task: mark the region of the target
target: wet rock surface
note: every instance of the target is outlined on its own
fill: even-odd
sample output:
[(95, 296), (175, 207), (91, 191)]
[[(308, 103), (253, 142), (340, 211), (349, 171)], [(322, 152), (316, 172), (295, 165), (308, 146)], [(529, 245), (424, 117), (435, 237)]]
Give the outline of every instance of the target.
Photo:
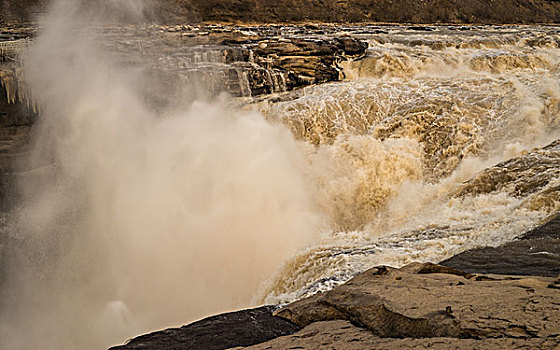
[(519, 239), (497, 247), (485, 247), (466, 251), (442, 262), (439, 264), (475, 273), (489, 273), (515, 275), (560, 276), (560, 216), (556, 216), (544, 224), (528, 232)]
[(0, 88), (0, 210), (5, 210), (13, 205), (17, 193), (16, 188), (16, 173), (27, 168), (26, 159), (29, 149), (30, 138), (32, 127), (36, 120), (36, 115), (32, 109), (24, 103), (13, 103), (10, 99), (10, 94), (6, 93), (6, 88)]
[(34, 34), (37, 28), (21, 26), (0, 29), (0, 212), (9, 209), (16, 200), (16, 173), (25, 169), (27, 165), (25, 159), (29, 149), (31, 129), (37, 118), (35, 111), (25, 98), (23, 89), (19, 90), (19, 81), (21, 77), (21, 55), (26, 49), (30, 39)]
[[(189, 25), (167, 26), (152, 25), (104, 29), (104, 34), (108, 39), (109, 51), (122, 56), (121, 61), (130, 66), (130, 57), (135, 57), (142, 66), (152, 69), (156, 78), (165, 72), (164, 81), (176, 80), (177, 85), (186, 82), (195, 85), (195, 93), (205, 95), (216, 95), (224, 91), (234, 96), (253, 96), (290, 90), (303, 86), (339, 80), (344, 77), (338, 63), (344, 60), (359, 57), (364, 54), (368, 46), (366, 42), (349, 36), (338, 35), (336, 28), (332, 26), (325, 26), (313, 31), (303, 31), (295, 26), (224, 26), (216, 25), (194, 26)], [(178, 89), (168, 89), (164, 92), (176, 91)], [(162, 85), (156, 80), (156, 88)]]
[[(560, 166), (560, 140), (556, 140), (549, 145), (496, 165), (485, 170), (464, 184), (459, 196), (467, 194), (476, 195), (497, 192), (504, 192), (509, 193), (513, 196), (528, 196), (521, 206), (534, 210), (545, 209), (552, 213), (557, 213), (560, 202), (560, 188), (557, 182)], [(532, 230), (524, 234), (518, 239), (497, 247), (483, 247), (466, 251), (440, 263), (447, 266), (470, 272), (521, 275), (556, 276), (560, 274), (560, 216), (554, 214), (540, 225)]]
[[(266, 25), (258, 26), (198, 25), (179, 25), (171, 26), (147, 25), (109, 26), (95, 29), (101, 47), (116, 58), (123, 68), (131, 70), (141, 69), (152, 79), (146, 90), (147, 98), (154, 95), (149, 102), (160, 103), (178, 98), (176, 92), (186, 85), (193, 87), (187, 94), (196, 97), (212, 97), (224, 91), (234, 96), (253, 96), (290, 90), (303, 86), (339, 80), (343, 78), (339, 62), (364, 55), (368, 46), (366, 42), (342, 33), (335, 26), (326, 25), (309, 30), (295, 26)], [(18, 30), (4, 30), (0, 32), (0, 61), (13, 63), (2, 68), (2, 83), (14, 103), (22, 94), (17, 85), (23, 78), (14, 73), (19, 57), (35, 34), (36, 28), (25, 28)]]
[(229, 313), (211, 317), (202, 320), (180, 328), (170, 329), (141, 336), (134, 339), (122, 346), (111, 347), (112, 350), (167, 349), (212, 350), (225, 349), (237, 346), (249, 346), (281, 336), (291, 334), (300, 329), (300, 327), (284, 319), (271, 315), (274, 307), (266, 306), (259, 308)]
[(534, 150), (523, 155), (498, 164), (487, 169), (477, 175), (466, 183), (459, 195), (460, 196), (467, 194), (474, 195), (489, 193), (498, 191), (510, 193), (515, 196), (523, 196), (545, 190), (549, 195), (550, 199), (557, 198), (560, 189), (556, 184), (554, 180), (558, 178), (560, 174), (560, 140), (557, 140), (542, 148)]
[[(289, 304), (274, 312), (275, 318), (283, 318), (303, 328), (294, 334), (297, 328), (290, 324), (289, 334), (259, 344), (255, 341), (244, 347), (252, 349), (318, 349), (418, 349), (423, 348), (446, 349), (500, 349), (509, 348), (532, 349), (556, 349), (560, 344), (560, 282), (559, 278), (533, 277), (517, 277), (501, 275), (476, 275), (440, 265), (414, 263), (399, 269), (381, 266), (370, 269), (335, 289)], [(136, 338), (127, 345), (112, 349), (196, 349), (191, 345), (192, 339), (175, 337), (177, 330), (170, 330)], [(212, 334), (236, 332), (237, 327), (253, 328), (255, 323), (246, 324), (243, 320), (233, 328), (223, 328), (227, 323), (211, 323), (214, 317), (201, 321), (210, 328), (193, 339), (212, 341)], [(176, 342), (172, 345), (154, 342), (158, 338), (163, 341), (174, 337)], [(247, 330), (241, 329), (237, 339), (244, 339)], [(218, 339), (217, 346), (206, 349), (222, 349), (222, 342)], [(272, 312), (272, 308), (260, 308), (258, 312)], [(181, 329), (197, 329), (196, 323)], [(261, 323), (259, 329), (270, 327), (265, 323)]]

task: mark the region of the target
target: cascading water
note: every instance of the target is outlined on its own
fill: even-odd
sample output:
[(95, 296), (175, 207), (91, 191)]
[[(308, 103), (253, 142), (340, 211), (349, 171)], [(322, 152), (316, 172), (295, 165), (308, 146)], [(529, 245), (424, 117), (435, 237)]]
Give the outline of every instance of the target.
[[(398, 266), (414, 261), (436, 262), (473, 247), (496, 245), (509, 241), (560, 209), (558, 174), (560, 155), (557, 143), (546, 145), (560, 138), (559, 39), (556, 27), (473, 28), (467, 32), (444, 27), (422, 34), (396, 26), (325, 28), (315, 33), (310, 29), (262, 27), (262, 32), (306, 37), (350, 35), (370, 42), (366, 57), (341, 63), (346, 80), (287, 92), (284, 73), (259, 67), (269, 86), (270, 97), (252, 98), (247, 74), (256, 70), (251, 49), (232, 51), (204, 43), (186, 50), (155, 27), (141, 31), (134, 27), (102, 27), (88, 21), (75, 1), (61, 1), (45, 19), (42, 32), (29, 49), (24, 79), (41, 111), (27, 171), (20, 175), (23, 200), (8, 220), (2, 255), (6, 280), (2, 285), (1, 347), (8, 349), (100, 349), (145, 331), (184, 323), (209, 314), (261, 303), (281, 303), (328, 289), (376, 263)], [(236, 100), (218, 95), (224, 84), (246, 98)], [(249, 37), (259, 28), (239, 30)]]
[[(315, 200), (331, 221), (319, 243), (292, 259), (262, 293), (264, 301), (270, 303), (288, 302), (332, 287), (347, 280), (358, 272), (377, 264), (400, 266), (413, 261), (439, 261), (470, 248), (497, 245), (511, 240), (559, 209), (557, 168), (560, 164), (556, 146), (538, 149), (559, 138), (559, 69), (558, 34), (549, 28), (527, 30), (521, 26), (503, 30), (473, 30), (467, 35), (443, 28), (422, 36), (397, 28), (388, 34), (360, 34), (370, 41), (369, 53), (365, 58), (345, 63), (347, 81), (306, 88), (279, 103), (260, 102), (259, 107), (267, 117), (287, 125), (298, 139), (316, 145), (309, 152), (308, 160), (314, 177)], [(463, 184), (480, 171), (512, 156), (519, 160), (498, 166), (503, 176), (492, 170), (478, 182)], [(500, 181), (505, 182), (499, 186), (490, 184)], [(519, 183), (528, 188), (521, 192)]]

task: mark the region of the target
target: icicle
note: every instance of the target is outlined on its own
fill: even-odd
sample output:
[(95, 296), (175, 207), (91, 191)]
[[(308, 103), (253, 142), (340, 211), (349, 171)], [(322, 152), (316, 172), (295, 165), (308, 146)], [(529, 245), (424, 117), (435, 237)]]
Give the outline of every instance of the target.
[(6, 93), (7, 102), (10, 104), (15, 103), (15, 98), (14, 96), (18, 93), (14, 93), (14, 83), (15, 83), (12, 71), (5, 70), (0, 72), (1, 86), (5, 89)]
[(36, 113), (39, 109), (28, 86), (25, 83), (23, 75), (23, 68), (17, 68), (15, 69), (10, 69), (0, 70), (0, 85), (5, 91), (7, 103), (12, 104), (20, 103), (25, 104)]
[(280, 87), (280, 91), (283, 92), (287, 91), (287, 83), (286, 79), (285, 74), (284, 72), (279, 72), (279, 74), (281, 82)]
[(270, 87), (270, 93), (272, 93), (276, 92), (276, 85), (274, 80), (273, 75), (270, 70), (266, 69), (265, 72), (265, 76), (266, 82)]
[(17, 61), (23, 57), (26, 53), (29, 43), (28, 39), (22, 39), (18, 40), (6, 41), (0, 42), (0, 61)]
[(243, 71), (240, 69), (236, 69), (237, 74), (238, 76), (241, 93), (243, 97), (250, 97), (252, 94), (249, 81), (248, 78), (247, 72)]

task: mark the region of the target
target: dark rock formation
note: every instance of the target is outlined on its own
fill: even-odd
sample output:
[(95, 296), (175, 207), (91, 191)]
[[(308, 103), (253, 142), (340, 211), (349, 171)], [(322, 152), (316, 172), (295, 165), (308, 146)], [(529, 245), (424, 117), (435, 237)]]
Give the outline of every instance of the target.
[(300, 327), (284, 319), (272, 315), (273, 307), (265, 306), (259, 308), (229, 313), (211, 317), (202, 320), (180, 328), (170, 329), (141, 336), (130, 341), (125, 345), (114, 347), (110, 350), (138, 350), (142, 349), (189, 350), (219, 350), (239, 346), (249, 346), (281, 336), (291, 334), (300, 329)]
[(30, 107), (24, 103), (14, 103), (8, 99), (7, 88), (0, 88), (0, 211), (10, 208), (16, 199), (16, 186), (15, 173), (22, 170), (26, 167), (25, 161), (30, 139), (31, 128), (36, 119), (36, 115)]
[(261, 66), (287, 72), (286, 88), (291, 89), (301, 86), (340, 80), (341, 76), (337, 63), (345, 57), (363, 55), (367, 47), (366, 43), (350, 37), (327, 39), (280, 39), (276, 38), (259, 41), (254, 51), (256, 55), (255, 61)]
[[(186, 85), (199, 97), (213, 96), (225, 91), (234, 96), (254, 96), (290, 90), (303, 86), (340, 80), (344, 77), (339, 62), (363, 56), (369, 45), (365, 42), (349, 36), (338, 35), (334, 26), (318, 27), (310, 32), (296, 26), (289, 27), (275, 26), (245, 26), (203, 25), (199, 26), (183, 25), (172, 26), (154, 25), (105, 27), (99, 35), (105, 38), (103, 42), (104, 52), (115, 56), (115, 62), (122, 64), (122, 69), (145, 69), (144, 77), (151, 82), (147, 84), (146, 99), (155, 105), (165, 106), (167, 100), (182, 99), (186, 96), (176, 96), (178, 91), (184, 92)], [(13, 58), (23, 52), (34, 34), (34, 28), (21, 28), (17, 30), (0, 31), (0, 61), (17, 61)], [(11, 88), (17, 87), (18, 82), (10, 72), (11, 68), (0, 67), (0, 79), (3, 83), (8, 79), (14, 81)], [(9, 91), (15, 97), (20, 91)], [(18, 99), (11, 99), (12, 104)]]
[(34, 31), (34, 28), (21, 27), (17, 28), (4, 28), (0, 30), (0, 212), (7, 210), (15, 203), (17, 194), (16, 187), (16, 173), (26, 168), (26, 155), (29, 149), (29, 145), (31, 129), (36, 120), (36, 114), (30, 104), (25, 101), (24, 91), (20, 88), (18, 80), (21, 72), (20, 65), (20, 54), (24, 51), (30, 37)]
[[(532, 210), (540, 210), (544, 209), (551, 213), (557, 213), (560, 200), (560, 188), (555, 181), (560, 175), (560, 139), (548, 145), (486, 169), (464, 184), (458, 193), (459, 197), (465, 195), (478, 195), (498, 192), (507, 193), (513, 196), (528, 197), (522, 205)], [(523, 235), (521, 239), (510, 242), (498, 247), (486, 247), (469, 250), (441, 262), (441, 264), (470, 272), (483, 273), (494, 273), (514, 275), (524, 275), (555, 276), (560, 274), (560, 216), (556, 215), (549, 218), (541, 225)]]
[(485, 247), (466, 251), (442, 262), (440, 264), (474, 273), (491, 273), (515, 275), (560, 276), (560, 216), (557, 216), (544, 224), (530, 231), (517, 240), (498, 247)]
[(559, 192), (560, 188), (556, 187), (552, 188), (547, 188), (548, 184), (560, 176), (560, 140), (557, 140), (552, 143), (542, 148), (534, 150), (524, 155), (506, 161), (486, 169), (464, 184), (458, 196), (468, 195), (475, 195), (495, 192), (499, 191), (509, 193), (515, 196), (525, 196), (546, 189), (549, 196), (557, 196)]
[(545, 222), (544, 224), (537, 227), (522, 235), (521, 239), (524, 240), (550, 239), (556, 239), (560, 240), (560, 215), (556, 215)]

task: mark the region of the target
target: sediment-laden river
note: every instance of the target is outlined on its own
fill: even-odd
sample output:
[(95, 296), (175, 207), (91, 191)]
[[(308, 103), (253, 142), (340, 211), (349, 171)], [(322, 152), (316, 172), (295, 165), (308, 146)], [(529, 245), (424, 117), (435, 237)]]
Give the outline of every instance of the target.
[(442, 27), (421, 33), (396, 27), (392, 28), (354, 28), (349, 32), (370, 43), (365, 57), (344, 63), (346, 79), (341, 82), (309, 87), (291, 94), (287, 101), (263, 104), (265, 115), (286, 125), (298, 139), (314, 145), (308, 156), (315, 182), (317, 203), (328, 219), (329, 228), (323, 232), (320, 243), (293, 258), (265, 292), (265, 301), (285, 301), (330, 288), (360, 271), (376, 264), (399, 266), (414, 261), (440, 261), (469, 248), (499, 245), (513, 239), (558, 210), (559, 147), (557, 143), (544, 147), (559, 138), (559, 58), (557, 29), (549, 27), (462, 28)]
[(23, 156), (26, 165), (14, 170), (20, 199), (4, 216), (2, 243), (3, 266), (1, 336), (8, 349), (97, 349), (118, 343), (141, 332), (186, 323), (202, 316), (251, 305), (284, 303), (334, 287), (373, 265), (383, 264), (398, 267), (413, 261), (437, 262), (474, 247), (495, 246), (509, 242), (560, 210), (560, 28), (552, 26), (456, 27), (356, 26), (185, 26), (169, 27), (147, 26), (98, 27), (91, 31), (79, 29), (54, 11), (33, 41), (2, 46), (9, 52), (18, 49), (23, 63), (1, 76), (10, 102), (25, 101), (39, 116)]

